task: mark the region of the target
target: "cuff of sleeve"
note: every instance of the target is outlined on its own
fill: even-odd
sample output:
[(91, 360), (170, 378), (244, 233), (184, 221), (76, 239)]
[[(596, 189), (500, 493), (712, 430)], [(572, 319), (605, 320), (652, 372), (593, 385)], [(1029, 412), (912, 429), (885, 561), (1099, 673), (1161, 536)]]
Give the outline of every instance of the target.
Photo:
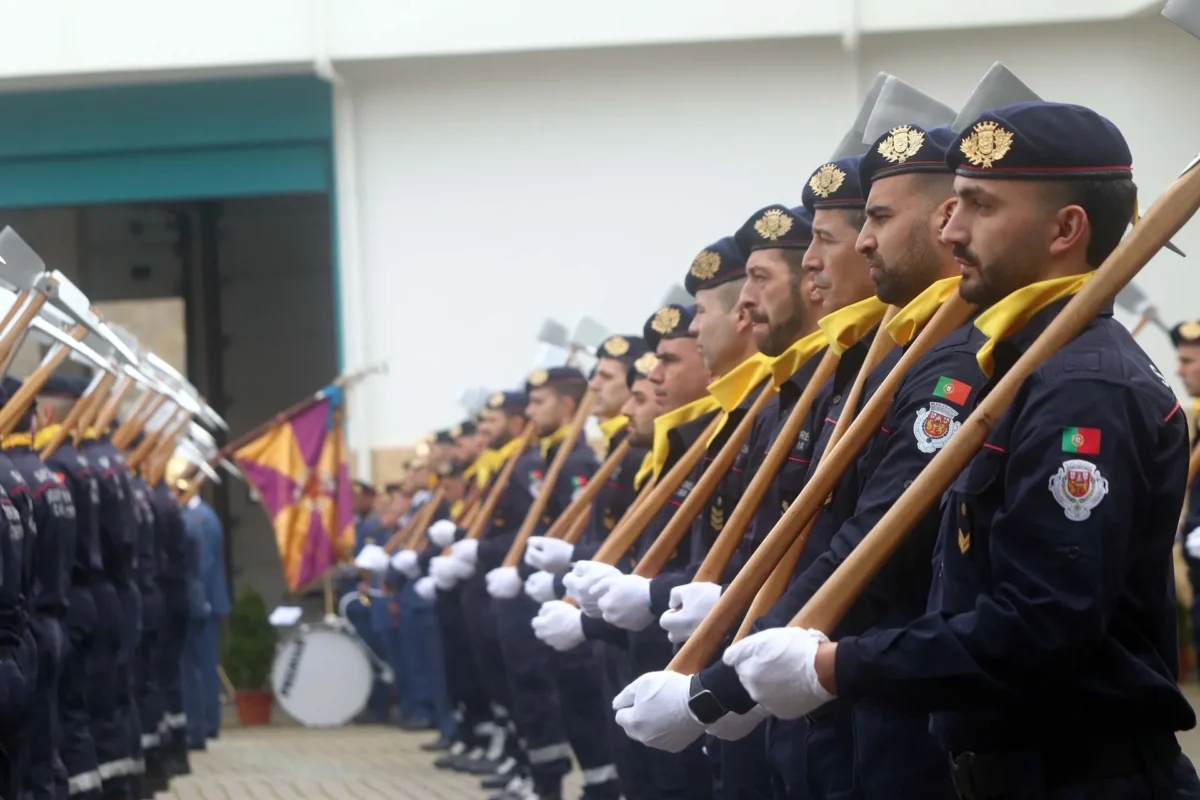
[(417, 563), (422, 575), (427, 574), (429, 569), (430, 563), (435, 556), (440, 555), (440, 550), (430, 547), (418, 555)]
[(566, 590), (564, 581), (565, 575), (563, 574), (556, 574), (554, 577), (554, 582), (553, 584), (555, 597), (560, 600), (566, 597)]
[(719, 661), (700, 672), (700, 682), (703, 687), (712, 693), (719, 703), (728, 711), (740, 714), (748, 713), (756, 704), (742, 685), (735, 669)]
[(536, 572), (539, 571), (527, 564), (522, 560), (518, 565), (518, 574), (522, 581), (526, 580)]
[(581, 625), (584, 636), (590, 641), (604, 641), (622, 648), (628, 649), (628, 635), (624, 630), (610, 624), (603, 620), (581, 615)]
[(837, 698), (852, 702), (858, 699), (863, 688), (870, 680), (870, 662), (860, 645), (859, 637), (850, 636), (838, 640), (835, 656), (835, 682), (837, 690)]
[(670, 608), (670, 595), (673, 588), (688, 582), (687, 575), (680, 573), (666, 573), (653, 578), (650, 582), (650, 611), (658, 618)]

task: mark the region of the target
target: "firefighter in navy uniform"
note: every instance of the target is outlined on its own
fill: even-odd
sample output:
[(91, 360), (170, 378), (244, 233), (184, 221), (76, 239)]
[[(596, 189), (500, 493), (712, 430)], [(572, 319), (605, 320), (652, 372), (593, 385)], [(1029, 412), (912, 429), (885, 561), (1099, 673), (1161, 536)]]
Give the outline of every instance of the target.
[[(105, 799), (130, 797), (137, 793), (143, 775), (146, 787), (165, 790), (167, 776), (150, 774), (141, 747), (142, 727), (133, 702), (131, 671), (141, 628), (141, 605), (134, 565), (137, 530), (131, 498), (124, 482), (125, 462), (108, 439), (108, 432), (87, 431), (83, 437), (82, 450), (99, 484), (99, 531), (104, 570), (103, 578), (94, 587), (97, 610), (97, 634), (94, 642), (104, 646), (94, 663), (94, 680), (89, 683), (88, 701), (93, 717), (93, 733)], [(134, 763), (140, 759), (143, 763), (143, 772), (139, 773)]]
[[(1178, 658), (1171, 553), (1185, 489), (1189, 448), (1183, 412), (1164, 378), (1107, 308), (1030, 375), (980, 451), (945, 495), (927, 614), (900, 628), (874, 630), (830, 642), (819, 632), (790, 627), (761, 632), (724, 653), (753, 698), (779, 717), (809, 713), (837, 697), (856, 704), (872, 703), (931, 714), (931, 731), (952, 760), (952, 781), (966, 798), (1135, 798), (1200, 796), (1200, 784), (1174, 733), (1194, 726), (1196, 717), (1174, 681)], [(1035, 102), (988, 110), (958, 135), (947, 150), (958, 202), (942, 233), (962, 266), (961, 296), (985, 308), (975, 324), (988, 337), (977, 358), (989, 380), (974, 400), (986, 395), (1115, 248), (1137, 208), (1128, 146), (1112, 122), (1080, 106)]]
[[(63, 623), (66, 613), (69, 589), (69, 565), (74, 556), (75, 536), (75, 510), (69, 493), (52, 470), (43, 463), (33, 450), (34, 411), (31, 407), (2, 442), (3, 450), (28, 485), (37, 537), (34, 541), (34, 564), (30, 625), (37, 643), (38, 677), (35, 701), (27, 731), (29, 757), (25, 767), (23, 796), (34, 798), (58, 798), (67, 794), (67, 773), (60, 756), (61, 734), (59, 701), (65, 646)], [(9, 398), (16, 394), (22, 383), (11, 377), (5, 377), (4, 388)]]
[(75, 516), (74, 547), (69, 556), (69, 582), (66, 614), (63, 620), (65, 635), (59, 714), (61, 729), (60, 755), (66, 771), (69, 795), (80, 800), (94, 800), (99, 797), (101, 783), (95, 746), (92, 736), (88, 697), (88, 663), (95, 657), (92, 648), (97, 622), (91, 586), (104, 569), (99, 546), (98, 512), (99, 488), (88, 463), (69, 436), (47, 457), (44, 450), (57, 434), (72, 405), (78, 401), (86, 387), (86, 381), (53, 375), (43, 387), (37, 398), (38, 428), (33, 445), (70, 493)]

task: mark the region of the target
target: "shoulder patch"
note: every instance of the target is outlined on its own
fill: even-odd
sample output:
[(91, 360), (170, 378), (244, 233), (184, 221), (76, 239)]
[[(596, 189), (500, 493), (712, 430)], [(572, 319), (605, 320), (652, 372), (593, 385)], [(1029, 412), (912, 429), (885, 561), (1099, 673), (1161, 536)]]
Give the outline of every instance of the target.
[(957, 419), (959, 412), (945, 403), (933, 401), (928, 406), (917, 411), (913, 429), (919, 451), (926, 453), (933, 453), (943, 448), (953, 435), (962, 425)]
[(1068, 459), (1049, 480), (1049, 490), (1056, 501), (1064, 510), (1065, 517), (1073, 521), (1083, 521), (1089, 518), (1092, 510), (1098, 506), (1108, 492), (1108, 483), (1094, 463), (1080, 459)]

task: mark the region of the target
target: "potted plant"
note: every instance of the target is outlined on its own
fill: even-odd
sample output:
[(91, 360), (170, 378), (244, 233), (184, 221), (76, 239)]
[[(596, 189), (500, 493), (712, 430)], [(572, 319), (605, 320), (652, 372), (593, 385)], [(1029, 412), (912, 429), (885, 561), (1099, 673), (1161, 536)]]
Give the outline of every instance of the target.
[(269, 723), (273, 697), (268, 684), (276, 646), (276, 630), (269, 622), (266, 607), (260, 594), (253, 587), (245, 586), (233, 605), (229, 623), (230, 637), (226, 660), (226, 672), (236, 692), (235, 697), (239, 720), (242, 725), (265, 725)]

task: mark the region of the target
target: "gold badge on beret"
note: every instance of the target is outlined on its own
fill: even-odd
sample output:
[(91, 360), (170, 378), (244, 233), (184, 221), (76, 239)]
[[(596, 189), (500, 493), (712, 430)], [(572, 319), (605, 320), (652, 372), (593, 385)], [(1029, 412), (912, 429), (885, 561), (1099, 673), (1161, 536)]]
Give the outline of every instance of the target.
[(529, 382), (531, 386), (539, 387), (545, 384), (549, 377), (548, 372), (544, 369), (536, 369), (529, 375)]
[(1181, 336), (1186, 339), (1193, 339), (1200, 338), (1200, 322), (1190, 321), (1181, 324), (1178, 329)]
[(696, 256), (692, 263), (690, 271), (693, 276), (701, 280), (709, 280), (719, 272), (721, 259), (719, 254), (708, 250), (705, 250)]
[(656, 332), (664, 335), (673, 331), (679, 323), (681, 318), (679, 310), (669, 306), (661, 309), (656, 313), (651, 323), (652, 329)]
[(780, 237), (787, 234), (793, 224), (791, 216), (781, 209), (769, 209), (753, 224), (756, 231), (764, 240), (775, 241)]
[(618, 357), (623, 355), (628, 352), (630, 346), (628, 340), (620, 336), (613, 336), (605, 342), (603, 349), (604, 353), (613, 357)]
[(489, 397), (487, 404), (489, 408), (496, 409), (502, 407), (504, 402), (504, 395), (501, 393), (495, 393)]
[(904, 163), (907, 159), (916, 155), (924, 143), (925, 136), (923, 132), (914, 129), (907, 125), (901, 125), (891, 130), (886, 138), (879, 145), (876, 151), (888, 161), (894, 163)]
[(1013, 134), (992, 121), (984, 121), (976, 124), (969, 135), (960, 142), (960, 150), (972, 165), (984, 168), (991, 168), (994, 163), (1003, 159), (1012, 147)]
[(451, 438), (459, 438), (463, 433), (461, 425), (455, 425), (449, 431)]
[(652, 353), (646, 353), (638, 358), (634, 365), (634, 367), (638, 374), (642, 376), (648, 376), (657, 364), (658, 360), (656, 354)]
[(829, 163), (818, 169), (810, 179), (809, 186), (816, 195), (822, 198), (827, 198), (838, 190), (843, 183), (846, 176), (835, 164)]

